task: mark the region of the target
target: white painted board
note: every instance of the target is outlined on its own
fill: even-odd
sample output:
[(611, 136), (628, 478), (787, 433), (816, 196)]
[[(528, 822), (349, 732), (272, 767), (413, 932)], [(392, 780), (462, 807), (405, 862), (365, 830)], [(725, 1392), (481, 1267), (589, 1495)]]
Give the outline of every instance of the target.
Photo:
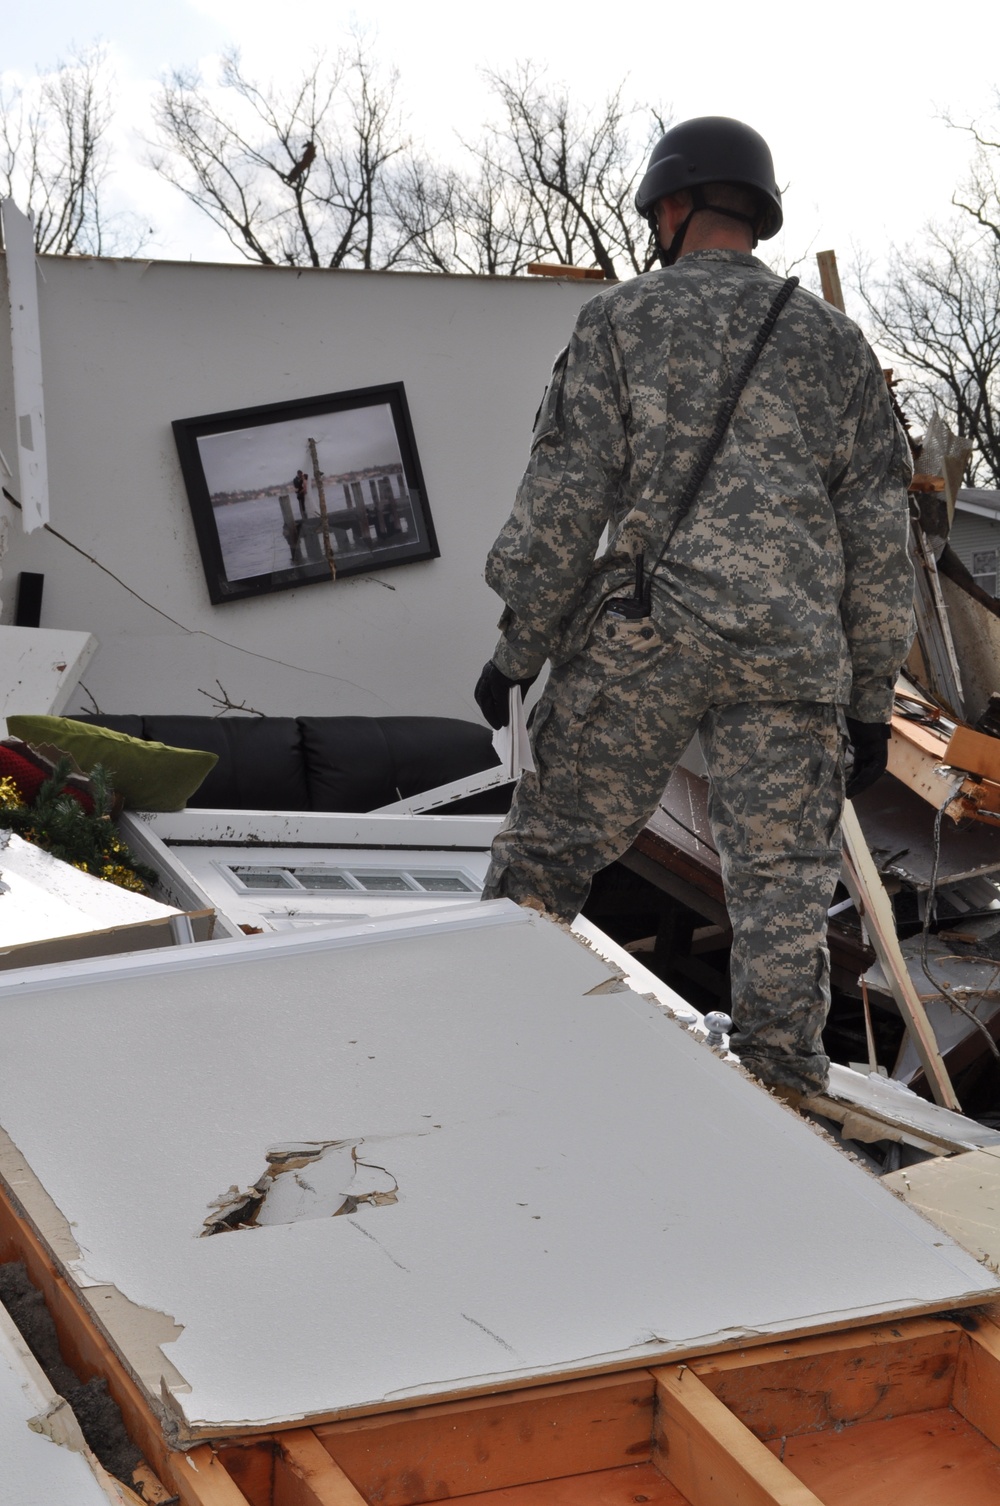
[(139, 923), (143, 921), (163, 919), (179, 912), (146, 896), (126, 890), (78, 869), (16, 835), (0, 832), (0, 948)]
[[(16, 714), (60, 715), (74, 693), (80, 677), (99, 646), (97, 640), (92, 634), (67, 630), (0, 626), (0, 719)], [(0, 726), (0, 736), (7, 736), (4, 721)]]
[[(560, 927), (503, 901), (398, 924), (373, 921), (357, 936), (344, 932), (221, 943), (61, 970), (0, 987), (2, 1125), (60, 1211), (80, 1251), (68, 1266), (78, 1285), (113, 1284), (163, 1334), (166, 1314), (182, 1331), (163, 1347), (168, 1391), (183, 1428), (195, 1434), (320, 1416), (656, 1359), (891, 1314), (952, 1306), (1000, 1292), (998, 1280), (767, 1094), (684, 1032), (658, 1005), (621, 988), (615, 970)], [(260, 1179), (269, 1147), (352, 1141), (358, 1154), (355, 1193), (398, 1187), (397, 1201), (361, 1203), (351, 1212), (198, 1237), (215, 1198)], [(116, 1338), (156, 1396), (140, 1321)], [(128, 1081), (156, 1085), (155, 1093), (122, 1090)]]
[[(122, 1502), (122, 1497), (109, 1480), (107, 1492), (97, 1480), (84, 1453), (49, 1436), (45, 1429), (72, 1438), (75, 1423), (46, 1381), (5, 1310), (0, 1305), (0, 1506), (108, 1506), (109, 1501)], [(85, 1447), (77, 1432), (79, 1449)]]
[(22, 525), (27, 534), (43, 526), (49, 519), (48, 477), (38, 292), (33, 216), (24, 214), (9, 196), (0, 203), (11, 335), (12, 382), (17, 428), (17, 449)]

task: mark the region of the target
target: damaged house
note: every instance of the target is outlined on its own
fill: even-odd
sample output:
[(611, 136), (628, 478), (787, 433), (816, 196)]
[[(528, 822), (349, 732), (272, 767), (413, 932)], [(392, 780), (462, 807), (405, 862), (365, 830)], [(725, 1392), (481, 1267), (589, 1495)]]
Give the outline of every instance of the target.
[[(3, 700), (9, 837), (0, 857), (0, 1450), (0, 1501), (85, 1506), (104, 1500), (199, 1506), (412, 1506), (444, 1499), (497, 1506), (659, 1502), (674, 1506), (988, 1502), (1000, 1494), (1000, 1232), (995, 1211), (1000, 1140), (1000, 642), (984, 547), (966, 550), (961, 462), (945, 429), (927, 435), (912, 500), (919, 634), (897, 694), (889, 775), (856, 803), (829, 932), (835, 987), (831, 1093), (800, 1118), (745, 1076), (726, 1046), (728, 922), (697, 755), (676, 772), (649, 827), (603, 876), (571, 931), (505, 901), (478, 903), (490, 847), (523, 755), (516, 738), (495, 751), (470, 692), (497, 610), (478, 569), (515, 485), (538, 376), (589, 287), (571, 278), (510, 280), (47, 258), (21, 257), (8, 215), (0, 450), (6, 461)], [(58, 773), (64, 858), (31, 840), (26, 815)], [(106, 821), (97, 765), (112, 768), (118, 799)]]

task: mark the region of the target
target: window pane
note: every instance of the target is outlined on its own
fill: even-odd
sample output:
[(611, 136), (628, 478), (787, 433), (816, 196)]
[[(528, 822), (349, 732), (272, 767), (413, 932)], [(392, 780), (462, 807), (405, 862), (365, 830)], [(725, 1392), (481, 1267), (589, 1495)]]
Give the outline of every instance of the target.
[(474, 893), (479, 892), (463, 876), (455, 873), (413, 873), (412, 877), (424, 890), (434, 893)]
[(231, 868), (231, 873), (248, 889), (276, 889), (281, 888), (294, 889), (296, 885), (288, 873), (281, 869), (258, 867)]
[(295, 868), (292, 871), (300, 884), (305, 888), (311, 890), (342, 891), (356, 892), (353, 886), (343, 874), (332, 870)]
[(413, 886), (409, 884), (401, 874), (376, 874), (355, 872), (354, 876), (364, 889), (370, 892), (412, 892)]

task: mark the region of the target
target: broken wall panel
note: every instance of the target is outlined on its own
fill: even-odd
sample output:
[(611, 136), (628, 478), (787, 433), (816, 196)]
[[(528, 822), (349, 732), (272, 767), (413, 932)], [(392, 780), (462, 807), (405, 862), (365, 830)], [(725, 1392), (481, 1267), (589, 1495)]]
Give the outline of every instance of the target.
[(66, 1403), (51, 1388), (4, 1309), (0, 1305), (0, 1500), (12, 1506), (108, 1506), (109, 1501), (124, 1506), (124, 1497), (95, 1462)]
[[(223, 1435), (626, 1366), (728, 1344), (985, 1298), (1000, 1284), (758, 1087), (697, 1043), (655, 1005), (622, 988), (616, 971), (559, 927), (502, 901), (429, 921), (292, 939), (262, 938), (20, 975), (0, 982), (2, 1124), (51, 1205), (32, 1214), (31, 1179), (21, 1179), (17, 1198), (41, 1226), (81, 1300), (99, 1309), (98, 1289), (118, 1291), (130, 1317), (111, 1332), (115, 1346), (180, 1439)], [(394, 1201), (358, 1200), (352, 1212), (203, 1234), (212, 1205), (258, 1181), (269, 1149), (347, 1140), (397, 1188)], [(164, 1358), (163, 1402), (151, 1382), (158, 1346)], [(120, 1062), (129, 1062), (129, 1083), (156, 1084), (156, 1093), (127, 1091)]]

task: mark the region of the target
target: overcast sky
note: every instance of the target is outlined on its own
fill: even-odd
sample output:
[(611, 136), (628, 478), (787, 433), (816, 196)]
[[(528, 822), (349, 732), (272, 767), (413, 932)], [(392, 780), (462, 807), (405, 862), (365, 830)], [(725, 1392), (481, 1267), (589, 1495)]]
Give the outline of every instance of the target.
[(400, 95), (413, 135), (442, 157), (458, 157), (454, 132), (476, 137), (492, 106), (482, 68), (505, 69), (521, 58), (546, 66), (553, 82), (565, 82), (582, 105), (598, 100), (627, 77), (627, 94), (680, 117), (712, 113), (732, 114), (755, 125), (771, 142), (779, 181), (787, 184), (785, 260), (832, 246), (845, 270), (855, 248), (878, 256), (889, 243), (916, 241), (927, 218), (944, 215), (969, 156), (969, 140), (939, 119), (945, 110), (964, 120), (990, 111), (1000, 55), (1000, 7), (995, 0), (971, 0), (954, 13), (940, 4), (845, 0), (835, 7), (635, 0), (621, 7), (542, 5), (536, 0), (506, 0), (502, 7), (382, 0), (348, 6), (325, 0), (300, 0), (284, 8), (262, 0), (165, 0), (144, 8), (129, 0), (48, 0), (44, 6), (10, 6), (5, 14), (3, 56), (7, 82), (100, 37), (109, 43), (122, 95), (122, 144), (116, 191), (156, 226), (151, 255), (239, 260), (224, 237), (140, 162), (155, 82), (171, 67), (198, 66), (211, 78), (221, 48), (238, 43), (249, 69), (288, 82), (316, 44), (337, 48), (352, 23), (369, 28), (377, 55), (401, 71)]
[(198, 443), (210, 495), (223, 492), (270, 488), (283, 482), (289, 485), (299, 467), (307, 472), (312, 487), (312, 468), (307, 440), (311, 437), (316, 441), (318, 458), (323, 475), (335, 475), (376, 466), (401, 466), (401, 460), (390, 407), (386, 404), (302, 418), (199, 438)]

